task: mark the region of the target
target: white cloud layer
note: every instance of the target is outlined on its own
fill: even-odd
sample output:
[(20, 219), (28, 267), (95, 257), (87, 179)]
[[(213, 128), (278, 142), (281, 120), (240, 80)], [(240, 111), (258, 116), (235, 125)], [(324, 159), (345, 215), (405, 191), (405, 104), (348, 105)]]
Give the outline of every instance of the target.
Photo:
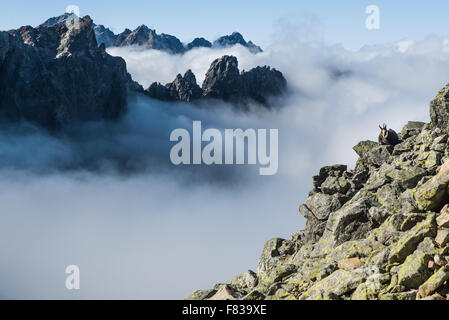
[[(0, 241), (5, 244), (0, 248), (0, 296), (8, 298), (183, 298), (196, 289), (208, 287), (255, 266), (265, 240), (275, 236), (286, 237), (302, 228), (305, 223), (296, 211), (311, 186), (311, 177), (321, 166), (339, 163), (355, 164), (356, 157), (351, 147), (361, 140), (377, 138), (378, 124), (385, 122), (398, 131), (409, 120), (428, 121), (428, 103), (449, 79), (449, 43), (447, 39), (432, 36), (420, 41), (404, 40), (388, 47), (366, 47), (354, 53), (339, 46), (328, 46), (321, 43), (274, 43), (261, 54), (253, 55), (241, 46), (220, 50), (198, 49), (182, 55), (169, 55), (163, 52), (136, 48), (112, 48), (109, 53), (124, 57), (132, 77), (147, 88), (153, 81), (170, 82), (178, 74), (192, 68), (200, 84), (212, 60), (225, 54), (238, 56), (240, 69), (247, 70), (258, 65), (269, 65), (283, 72), (289, 84), (290, 92), (275, 111), (235, 112), (227, 105), (204, 105), (199, 109), (183, 103), (175, 104), (162, 103), (143, 97), (130, 101), (130, 113), (117, 125), (95, 124), (73, 129), (73, 139), (63, 140), (48, 136), (35, 129), (20, 130), (20, 134), (5, 131), (1, 133), (0, 163), (3, 167), (0, 200), (3, 210), (0, 222)], [(172, 168), (169, 163), (169, 132), (176, 127), (190, 128), (192, 120), (201, 120), (204, 126), (219, 128), (279, 128), (279, 173), (271, 177), (258, 176), (257, 166), (240, 168)], [(110, 169), (95, 173), (75, 170), (70, 172), (53, 169), (91, 165), (96, 168), (108, 168), (118, 161), (127, 168), (144, 168), (128, 176), (111, 173)], [(65, 265), (78, 264), (81, 269), (81, 291), (73, 292), (64, 289)]]

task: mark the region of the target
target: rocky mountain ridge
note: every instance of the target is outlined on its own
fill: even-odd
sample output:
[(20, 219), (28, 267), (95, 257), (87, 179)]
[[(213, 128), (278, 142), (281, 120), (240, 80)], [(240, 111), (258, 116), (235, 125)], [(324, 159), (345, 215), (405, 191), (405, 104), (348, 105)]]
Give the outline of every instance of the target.
[[(211, 98), (221, 99), (242, 105), (253, 99), (266, 106), (270, 106), (268, 98), (284, 93), (286, 86), (286, 82), (281, 73), (268, 67), (256, 68), (246, 73), (239, 74), (236, 57), (224, 57), (216, 60), (212, 65), (220, 68), (215, 70), (212, 66), (205, 85), (201, 89), (196, 83), (196, 78), (190, 70), (184, 76), (178, 75), (174, 82), (165, 86), (156, 83), (145, 91), (137, 82), (133, 81), (127, 70), (125, 61), (119, 57), (114, 57), (108, 54), (104, 43), (98, 45), (95, 31), (96, 27), (89, 16), (80, 19), (78, 26), (72, 23), (64, 23), (74, 19), (74, 15), (66, 15), (53, 18), (37, 28), (26, 26), (6, 32), (0, 32), (0, 119), (5, 122), (26, 120), (53, 131), (75, 122), (113, 120), (120, 118), (127, 111), (127, 97), (133, 94), (145, 94), (156, 99), (188, 102), (200, 99)], [(151, 30), (143, 26), (139, 32), (131, 33), (124, 39), (145, 43), (148, 34), (153, 34)], [(161, 42), (156, 42), (160, 48), (176, 47), (180, 44), (168, 36)], [(233, 67), (221, 71), (222, 64), (231, 59)]]
[(126, 69), (126, 62), (121, 57), (113, 57), (106, 53), (104, 46), (98, 46), (92, 27), (93, 23), (89, 15), (79, 20), (79, 27), (71, 27), (63, 23), (35, 28), (28, 26), (6, 32), (0, 32), (0, 113), (3, 120), (27, 120), (51, 129), (56, 129), (69, 122), (117, 119), (126, 111), (127, 96), (130, 92), (143, 91), (139, 84), (133, 81)]
[(291, 239), (272, 238), (265, 243), (256, 271), (248, 271), (225, 283), (219, 283), (209, 290), (197, 290), (187, 299), (236, 299), (343, 300), (449, 300), (449, 126), (449, 83), (430, 104), (431, 123), (408, 122), (399, 134), (400, 142), (396, 145), (381, 145), (373, 141), (361, 141), (353, 148), (359, 157), (355, 168), (351, 170), (340, 164), (323, 167), (313, 179), (313, 188), (299, 211), (306, 219), (305, 229), (292, 234)]
[(233, 56), (224, 56), (213, 61), (209, 69), (206, 74), (205, 79), (201, 87), (197, 84), (195, 75), (189, 69), (184, 75), (178, 74), (174, 81), (165, 85), (155, 82), (144, 92), (149, 96), (156, 99), (170, 101), (184, 101), (189, 102), (201, 99), (211, 98), (231, 102), (237, 105), (244, 106), (253, 101), (270, 108), (269, 98), (279, 96), (286, 92), (287, 88), (287, 81), (280, 72), (267, 66), (254, 68), (248, 71), (239, 71), (237, 58)]
[[(121, 47), (133, 45), (142, 46), (149, 48), (168, 52), (172, 54), (181, 54), (193, 49), (201, 47), (214, 48), (218, 48), (229, 47), (238, 44), (245, 47), (254, 54), (262, 52), (262, 49), (251, 41), (246, 41), (240, 33), (234, 32), (230, 35), (223, 36), (217, 39), (212, 43), (203, 38), (196, 38), (189, 43), (183, 44), (177, 37), (164, 33), (158, 34), (155, 29), (151, 29), (145, 25), (138, 26), (135, 30), (125, 29), (122, 33), (116, 34), (106, 27), (102, 25), (94, 25), (93, 26), (98, 45), (104, 44), (106, 48), (111, 47)], [(51, 26), (65, 22), (76, 17), (74, 14), (64, 13), (63, 15), (50, 18), (44, 22), (41, 26)]]

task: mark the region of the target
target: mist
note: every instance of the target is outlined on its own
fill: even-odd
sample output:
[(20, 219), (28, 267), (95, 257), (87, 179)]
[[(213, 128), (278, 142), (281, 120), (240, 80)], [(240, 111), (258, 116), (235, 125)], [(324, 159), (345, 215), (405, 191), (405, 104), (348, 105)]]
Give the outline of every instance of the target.
[[(358, 51), (350, 51), (338, 45), (275, 41), (256, 56), (240, 46), (224, 49), (197, 48), (183, 55), (170, 55), (163, 52), (134, 47), (107, 49), (110, 54), (123, 57), (133, 78), (145, 87), (156, 81), (164, 83), (172, 81), (177, 74), (192, 68), (200, 85), (211, 62), (224, 54), (237, 55), (240, 70), (247, 70), (258, 65), (268, 65), (282, 71), (288, 82), (289, 92), (271, 112), (253, 105), (250, 112), (240, 111), (227, 103), (205, 102), (198, 106), (185, 103), (166, 103), (139, 96), (129, 97), (127, 115), (116, 123), (91, 123), (76, 125), (57, 135), (51, 135), (30, 124), (0, 129), (0, 201), (3, 205), (0, 224), (0, 269), (0, 298), (60, 298), (183, 299), (195, 290), (207, 288), (255, 267), (265, 241), (273, 237), (287, 238), (304, 227), (304, 220), (297, 211), (312, 186), (312, 176), (324, 165), (343, 163), (353, 167), (357, 158), (351, 147), (361, 140), (376, 140), (379, 124), (384, 122), (397, 131), (409, 120), (429, 122), (428, 103), (449, 79), (449, 41), (436, 35), (422, 40), (406, 40), (382, 47), (365, 47)], [(169, 162), (170, 132), (177, 127), (191, 130), (192, 120), (201, 120), (204, 128), (279, 129), (279, 172), (273, 176), (258, 176), (258, 166), (174, 166)], [(80, 266), (81, 289), (69, 291), (65, 287), (65, 267), (72, 264)]]

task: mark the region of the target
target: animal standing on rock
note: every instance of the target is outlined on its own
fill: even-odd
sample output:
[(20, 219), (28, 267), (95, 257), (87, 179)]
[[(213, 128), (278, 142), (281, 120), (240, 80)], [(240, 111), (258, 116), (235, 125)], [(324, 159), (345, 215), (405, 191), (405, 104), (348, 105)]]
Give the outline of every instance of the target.
[(391, 145), (393, 146), (399, 143), (399, 139), (397, 133), (392, 129), (387, 129), (387, 128), (386, 124), (383, 124), (382, 128), (379, 124), (379, 129), (380, 127), (381, 131), (378, 137), (378, 141), (379, 145)]

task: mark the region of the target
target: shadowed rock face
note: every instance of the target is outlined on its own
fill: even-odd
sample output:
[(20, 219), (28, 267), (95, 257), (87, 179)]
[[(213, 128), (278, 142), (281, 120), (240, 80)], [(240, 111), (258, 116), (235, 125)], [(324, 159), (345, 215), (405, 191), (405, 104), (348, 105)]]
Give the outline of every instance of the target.
[(205, 79), (202, 86), (204, 96), (207, 97), (228, 100), (235, 99), (241, 95), (241, 80), (239, 72), (237, 58), (233, 56), (225, 56), (214, 61), (213, 61), (208, 71), (207, 71)]
[(186, 47), (188, 51), (189, 50), (199, 47), (204, 47), (208, 48), (212, 47), (212, 44), (207, 40), (201, 37), (202, 38), (195, 38), (192, 42), (188, 43)]
[(101, 45), (103, 42), (106, 48), (107, 47), (114, 46), (117, 40), (117, 36), (109, 29), (101, 25), (94, 25), (94, 31), (98, 45)]
[(183, 101), (191, 101), (203, 98), (212, 98), (227, 101), (244, 108), (251, 100), (267, 107), (271, 107), (269, 98), (282, 95), (286, 91), (287, 83), (281, 72), (266, 66), (262, 67), (257, 67), (247, 72), (239, 72), (237, 58), (233, 56), (223, 56), (212, 63), (207, 73), (201, 89), (197, 84), (195, 77), (189, 69), (183, 77), (178, 75), (174, 82), (164, 85), (155, 82), (146, 90), (146, 94), (151, 97), (160, 100)]
[(56, 129), (68, 122), (113, 119), (118, 118), (125, 110), (127, 96), (130, 91), (141, 90), (140, 86), (132, 80), (126, 69), (126, 64), (122, 58), (109, 56), (105, 51), (103, 46), (98, 47), (92, 26), (92, 20), (87, 16), (79, 20), (79, 28), (69, 27), (64, 23), (34, 28), (28, 26), (15, 30), (0, 33), (0, 114), (5, 118), (17, 120), (29, 120), (50, 129)]
[(197, 84), (196, 79), (194, 75), (190, 69), (183, 75), (178, 74), (175, 80), (171, 83), (164, 85), (154, 82), (146, 91), (147, 95), (151, 97), (156, 98), (160, 100), (171, 101), (184, 101), (189, 102), (201, 98), (202, 94), (202, 90)]
[(204, 97), (216, 98), (240, 104), (246, 104), (252, 100), (270, 108), (269, 98), (281, 95), (287, 90), (287, 82), (281, 72), (267, 66), (254, 68), (247, 72), (243, 71), (239, 73), (237, 57), (232, 56), (225, 56), (215, 60), (211, 65), (202, 86)]

